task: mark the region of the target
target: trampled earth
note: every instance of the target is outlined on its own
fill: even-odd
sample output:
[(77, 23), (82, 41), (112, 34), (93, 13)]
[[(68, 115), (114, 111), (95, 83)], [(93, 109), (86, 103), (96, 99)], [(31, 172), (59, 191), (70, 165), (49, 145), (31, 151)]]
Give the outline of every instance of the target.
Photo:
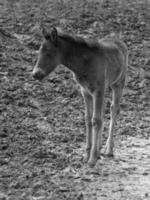
[[(70, 0), (55, 1), (49, 0), (42, 1), (38, 0), (32, 1), (24, 0), (0, 0), (0, 126), (0, 200), (6, 199), (11, 200), (111, 200), (150, 200), (150, 194), (150, 76), (150, 0), (118, 1), (120, 0), (112, 1), (84, 0), (80, 1)], [(31, 72), (36, 61), (37, 57), (37, 53), (42, 37), (39, 30), (39, 25), (49, 27), (56, 26), (71, 34), (77, 34), (88, 38), (100, 38), (109, 36), (113, 34), (119, 35), (129, 48), (129, 65), (133, 67), (128, 69), (126, 86), (121, 103), (121, 112), (116, 125), (115, 144), (115, 154), (114, 158), (107, 158), (102, 156), (94, 168), (90, 168), (83, 162), (83, 158), (85, 146), (85, 135), (84, 106), (82, 97), (78, 86), (74, 80), (71, 73), (65, 67), (61, 66), (41, 83), (32, 79)], [(107, 91), (105, 105), (105, 119), (103, 139), (104, 146), (108, 135), (109, 117), (109, 111), (111, 95), (110, 91)]]

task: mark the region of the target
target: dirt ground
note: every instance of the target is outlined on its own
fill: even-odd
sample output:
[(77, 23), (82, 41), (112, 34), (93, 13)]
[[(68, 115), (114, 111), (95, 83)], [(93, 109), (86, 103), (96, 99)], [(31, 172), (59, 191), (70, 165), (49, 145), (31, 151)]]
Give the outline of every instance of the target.
[[(150, 78), (150, 0), (145, 0), (121, 1), (117, 0), (113, 1), (109, 0), (83, 0), (79, 1), (63, 0), (47, 0), (43, 1), (37, 0), (0, 0), (0, 200), (150, 200)], [(77, 34), (91, 38), (100, 38), (109, 36), (113, 33), (119, 35), (127, 45), (129, 50), (129, 63), (133, 68), (128, 70), (126, 87), (124, 93), (121, 103), (121, 112), (116, 126), (115, 143), (115, 155), (113, 159), (103, 157), (98, 161), (96, 166), (91, 170), (83, 161), (83, 157), (85, 145), (85, 135), (84, 108), (83, 101), (80, 91), (71, 74), (67, 69), (61, 66), (41, 83), (32, 79), (30, 74), (37, 58), (37, 51), (42, 39), (39, 29), (39, 25), (48, 27), (57, 26), (71, 34)], [(103, 138), (104, 145), (108, 134), (109, 117), (110, 94), (106, 91), (106, 99), (105, 120)]]

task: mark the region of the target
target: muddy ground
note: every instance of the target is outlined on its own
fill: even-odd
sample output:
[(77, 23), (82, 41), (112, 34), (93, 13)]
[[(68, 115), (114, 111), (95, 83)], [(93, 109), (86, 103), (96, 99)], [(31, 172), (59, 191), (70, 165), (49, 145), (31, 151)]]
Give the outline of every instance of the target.
[[(148, 75), (150, 71), (150, 0), (145, 0), (121, 1), (117, 0), (113, 1), (107, 0), (84, 0), (80, 1), (62, 0), (57, 1), (47, 0), (43, 1), (37, 0), (0, 0), (0, 200), (120, 200), (150, 200), (150, 80)], [(133, 68), (128, 70), (126, 87), (124, 93), (121, 103), (121, 112), (116, 126), (115, 143), (115, 157), (111, 159), (103, 157), (98, 161), (96, 166), (91, 170), (83, 161), (83, 157), (85, 145), (85, 134), (84, 111), (83, 100), (78, 87), (74, 81), (70, 72), (65, 68), (61, 66), (41, 83), (32, 79), (30, 74), (37, 58), (37, 52), (42, 38), (39, 31), (39, 25), (50, 27), (54, 25), (60, 27), (69, 33), (83, 35), (90, 38), (105, 37), (114, 34), (119, 34), (127, 45), (129, 50), (129, 63)], [(106, 99), (105, 120), (103, 138), (104, 145), (108, 134), (109, 117), (110, 94), (106, 91)]]

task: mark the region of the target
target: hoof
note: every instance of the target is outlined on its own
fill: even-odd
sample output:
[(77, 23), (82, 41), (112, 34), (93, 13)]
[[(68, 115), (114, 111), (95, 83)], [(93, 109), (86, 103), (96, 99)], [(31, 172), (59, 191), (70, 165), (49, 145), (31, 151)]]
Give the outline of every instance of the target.
[(96, 159), (95, 161), (91, 160), (89, 160), (88, 163), (89, 167), (93, 168), (96, 164)]
[(90, 157), (90, 148), (87, 148), (85, 154), (84, 159), (83, 159), (85, 163), (87, 163)]
[(104, 149), (104, 155), (108, 157), (114, 157), (113, 152), (113, 146), (106, 145)]
[(115, 155), (111, 152), (106, 152), (105, 156), (110, 157), (108, 158), (113, 158), (114, 156)]
[(91, 157), (88, 162), (88, 165), (92, 168), (95, 166), (98, 159), (98, 157), (96, 156), (92, 157)]
[(83, 161), (85, 162), (83, 163), (87, 163), (89, 159), (90, 155), (88, 154), (87, 153), (84, 157)]

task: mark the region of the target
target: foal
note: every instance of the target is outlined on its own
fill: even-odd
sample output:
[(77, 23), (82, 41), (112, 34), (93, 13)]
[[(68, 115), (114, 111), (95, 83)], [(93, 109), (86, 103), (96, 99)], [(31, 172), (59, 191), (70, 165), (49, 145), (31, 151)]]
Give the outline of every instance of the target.
[(112, 102), (110, 110), (111, 116), (108, 139), (106, 145), (106, 154), (109, 156), (113, 156), (113, 131), (116, 118), (119, 113), (120, 109), (119, 103), (121, 98), (125, 82), (125, 78), (127, 67), (127, 49), (124, 43), (118, 40), (111, 40), (105, 39), (97, 41), (86, 41), (80, 38), (76, 38), (63, 33), (59, 33), (56, 28), (53, 28), (50, 33), (43, 29), (44, 40), (40, 48), (39, 53), (38, 60), (33, 70), (32, 74), (35, 79), (42, 80), (46, 76), (52, 72), (58, 65), (62, 64), (70, 69), (73, 73), (75, 77), (81, 88), (85, 103), (85, 117), (87, 134), (86, 141), (86, 156), (85, 160), (88, 162), (91, 167), (95, 165), (100, 153), (102, 142), (103, 120), (104, 94), (106, 86), (111, 87), (112, 91)]

